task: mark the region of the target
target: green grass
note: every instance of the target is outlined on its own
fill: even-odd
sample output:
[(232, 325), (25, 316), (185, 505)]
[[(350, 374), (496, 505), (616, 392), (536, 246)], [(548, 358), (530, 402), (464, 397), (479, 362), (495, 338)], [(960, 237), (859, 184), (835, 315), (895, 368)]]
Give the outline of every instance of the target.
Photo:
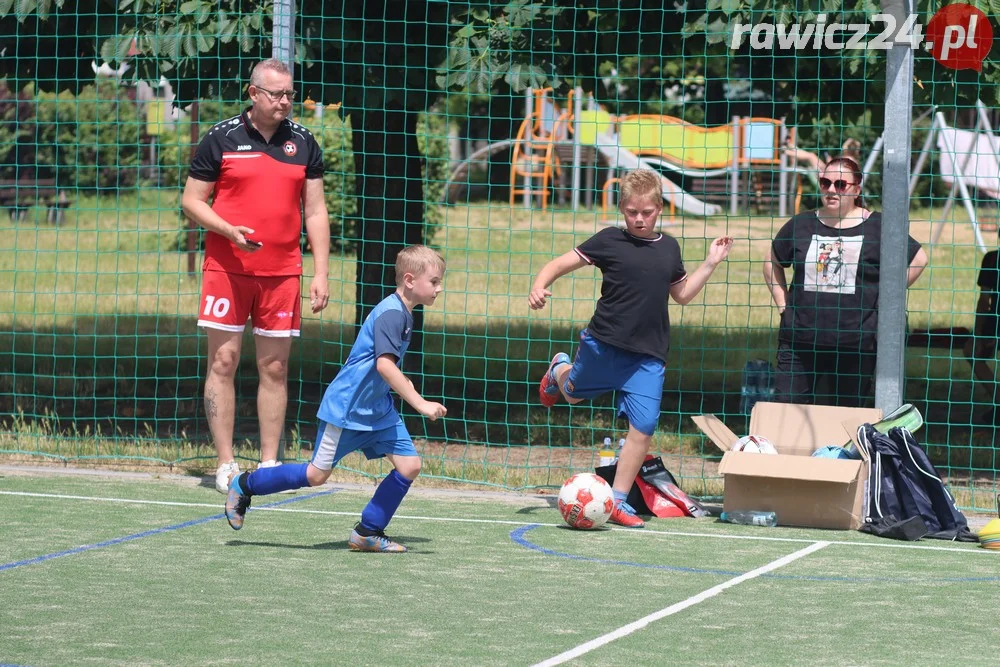
[[(565, 529), (548, 497), (430, 491), (419, 481), (387, 532), (411, 548), (407, 555), (355, 554), (345, 548), (348, 534), (371, 489), (322, 487), (333, 494), (257, 497), (242, 532), (233, 532), (221, 517), (221, 496), (193, 479), (0, 473), (0, 620), (0, 660), (14, 664), (205, 665), (228, 664), (536, 664), (680, 602), (687, 607), (578, 657), (571, 664), (661, 664), (666, 657), (679, 664), (978, 664), (996, 624), (989, 610), (1000, 604), (996, 555), (970, 545), (930, 542), (903, 544), (852, 532), (734, 526), (707, 519), (655, 520), (642, 532), (616, 529), (587, 533)], [(734, 583), (734, 578), (793, 554), (799, 557), (765, 574)], [(295, 502), (267, 510), (273, 499)], [(699, 600), (724, 583), (730, 588)]]
[[(205, 371), (204, 340), (195, 327), (200, 281), (200, 255), (191, 276), (186, 254), (170, 251), (181, 225), (176, 191), (148, 189), (132, 196), (79, 198), (61, 228), (46, 224), (40, 208), (25, 222), (0, 221), (0, 332), (0, 409), (9, 415), (0, 436), (0, 451), (99, 461), (122, 458), (162, 465), (212, 465), (199, 394)], [(414, 435), (438, 446), (474, 447), (441, 464), (440, 475), (515, 488), (548, 483), (543, 470), (521, 474), (504, 462), (475, 475), (471, 472), (496, 447), (587, 449), (569, 457), (584, 464), (596, 441), (620, 433), (610, 396), (584, 407), (543, 412), (534, 405), (535, 382), (555, 349), (571, 349), (577, 332), (588, 321), (600, 289), (599, 272), (585, 268), (557, 282), (548, 309), (530, 312), (525, 299), (534, 274), (547, 262), (602, 227), (600, 212), (532, 211), (500, 205), (475, 204), (442, 208), (446, 220), (433, 241), (448, 259), (445, 294), (425, 315), (423, 351), (415, 377), (426, 395), (444, 399), (452, 417), (430, 425), (411, 418)], [(703, 259), (708, 238), (727, 232), (737, 239), (732, 254), (696, 301), (685, 307), (672, 306), (672, 344), (656, 448), (690, 470), (691, 483), (713, 486), (717, 480), (709, 461), (718, 454), (692, 427), (690, 414), (719, 412), (738, 429), (745, 424), (738, 410), (742, 367), (749, 358), (772, 359), (778, 319), (760, 275), (760, 260), (781, 219), (739, 216), (682, 220), (668, 230), (680, 238), (689, 270)], [(923, 436), (946, 474), (961, 488), (996, 487), (995, 429), (974, 427), (970, 416), (987, 397), (974, 388), (961, 351), (910, 349), (907, 355), (907, 398), (923, 410), (929, 424)], [(305, 315), (302, 338), (293, 349), (287, 438), (293, 447), (312, 438), (316, 403), (349, 349), (354, 331), (355, 263), (351, 256), (334, 256), (330, 263), (331, 306), (318, 316)], [(929, 249), (932, 264), (907, 298), (910, 327), (971, 326), (976, 296), (975, 279), (980, 259), (962, 210), (956, 210), (939, 243)], [(252, 342), (248, 336), (238, 378), (240, 402), (237, 429), (244, 456), (254, 458), (256, 426), (252, 399), (256, 384)], [(924, 242), (930, 237), (934, 211), (913, 211), (912, 234)], [(562, 470), (562, 458), (543, 464)]]

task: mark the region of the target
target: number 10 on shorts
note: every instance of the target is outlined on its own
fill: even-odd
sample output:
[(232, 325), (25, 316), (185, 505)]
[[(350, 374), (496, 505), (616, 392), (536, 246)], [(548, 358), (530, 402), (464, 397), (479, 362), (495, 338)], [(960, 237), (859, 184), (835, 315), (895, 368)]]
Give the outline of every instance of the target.
[(228, 298), (217, 298), (212, 295), (205, 295), (205, 305), (203, 311), (203, 316), (213, 316), (220, 319), (226, 316), (230, 309), (231, 303)]

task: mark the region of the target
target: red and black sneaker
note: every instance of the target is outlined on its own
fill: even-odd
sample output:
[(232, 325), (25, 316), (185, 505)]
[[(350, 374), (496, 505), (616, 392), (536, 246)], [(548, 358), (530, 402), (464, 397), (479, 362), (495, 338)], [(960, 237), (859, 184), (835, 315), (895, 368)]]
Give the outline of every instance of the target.
[(608, 522), (625, 527), (634, 528), (641, 528), (645, 526), (645, 522), (635, 514), (634, 510), (627, 502), (621, 501), (615, 505)]
[(563, 363), (570, 363), (570, 358), (566, 353), (560, 352), (554, 356), (545, 374), (540, 382), (539, 391), (539, 398), (543, 406), (550, 408), (554, 406), (559, 398), (560, 392), (554, 370)]

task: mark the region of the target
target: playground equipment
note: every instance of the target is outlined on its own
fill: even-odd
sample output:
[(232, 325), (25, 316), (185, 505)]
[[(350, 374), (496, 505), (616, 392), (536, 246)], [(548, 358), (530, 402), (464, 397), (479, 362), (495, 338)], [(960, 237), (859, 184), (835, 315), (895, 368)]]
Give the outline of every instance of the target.
[[(982, 236), (974, 199), (970, 194), (969, 188), (974, 188), (980, 193), (1000, 201), (1000, 137), (995, 135), (984, 104), (977, 99), (977, 120), (973, 131), (949, 127), (944, 115), (936, 106), (932, 106), (914, 120), (932, 117), (931, 125), (913, 169), (909, 185), (909, 193), (911, 197), (927, 160), (931, 157), (933, 145), (937, 148), (940, 178), (951, 186), (941, 218), (933, 225), (931, 243), (937, 242), (955, 200), (959, 195), (972, 225), (978, 249), (986, 253), (986, 245)], [(863, 173), (866, 178), (872, 171), (883, 146), (883, 139), (880, 135), (863, 168)]]
[[(565, 143), (574, 132), (570, 123), (572, 116), (568, 110), (560, 111), (548, 94), (552, 88), (533, 91), (533, 100), (529, 101), (533, 108), (522, 123), (514, 142), (510, 175), (510, 200), (512, 206), (518, 195), (523, 195), (527, 204), (532, 197), (539, 196), (541, 208), (546, 209), (553, 179), (561, 173), (561, 157), (556, 147), (558, 143)], [(573, 94), (571, 90), (568, 106), (572, 106)], [(520, 189), (517, 185), (519, 181), (525, 184)]]
[[(782, 150), (789, 138), (794, 142), (795, 130), (779, 119), (734, 117), (728, 125), (704, 128), (671, 116), (642, 114), (615, 117), (590, 102), (584, 111), (582, 90), (571, 91), (566, 108), (561, 108), (552, 100), (551, 89), (528, 91), (527, 112), (515, 138), (483, 146), (453, 169), (448, 185), (459, 183), (471, 167), (504, 150), (511, 150), (510, 203), (547, 208), (553, 193), (571, 175), (572, 206), (579, 209), (581, 193), (602, 192), (601, 203), (606, 218), (613, 216), (615, 187), (620, 172), (642, 167), (701, 181), (715, 190), (716, 202), (721, 194), (731, 216), (737, 214), (740, 200), (762, 202), (767, 194), (776, 198), (778, 216), (783, 217), (800, 211), (804, 180), (817, 181), (815, 170), (798, 166)], [(933, 106), (915, 118), (916, 122), (931, 116), (931, 127), (913, 170), (910, 185), (911, 196), (927, 161), (936, 151), (940, 164), (940, 177), (951, 186), (943, 218), (960, 196), (974, 229), (978, 246), (985, 251), (971, 188), (1000, 202), (1000, 136), (994, 135), (984, 106), (979, 102), (977, 126), (972, 130), (951, 129), (940, 111)], [(690, 193), (665, 175), (662, 182), (668, 222), (679, 212), (705, 217), (723, 213), (723, 207)], [(865, 178), (872, 174), (884, 143), (880, 136), (862, 168)], [(592, 180), (599, 159), (610, 169), (602, 186), (589, 182), (581, 189), (582, 174)], [(944, 223), (936, 223), (931, 242), (937, 241)]]
[[(581, 142), (595, 146), (614, 171), (635, 169), (643, 166), (659, 172), (662, 168), (675, 169), (675, 165), (664, 159), (660, 150), (642, 151), (654, 156), (650, 158), (641, 157), (639, 151), (644, 139), (647, 146), (653, 146), (652, 140), (656, 140), (661, 144), (668, 141), (659, 130), (670, 126), (661, 126), (657, 124), (661, 117), (628, 117), (619, 121), (617, 134), (608, 113), (600, 111), (591, 111), (582, 113), (579, 125)], [(670, 206), (669, 218), (672, 222), (677, 207), (692, 215), (707, 216), (721, 214), (721, 206), (706, 203), (686, 192), (667, 178), (662, 178), (663, 198)], [(603, 206), (606, 216), (611, 205), (607, 194), (616, 178), (612, 178), (605, 184)]]
[[(515, 139), (512, 157), (510, 201), (512, 207), (520, 196), (526, 207), (536, 203), (544, 209), (565, 165), (572, 166), (574, 208), (578, 207), (581, 159), (584, 150), (594, 150), (611, 169), (603, 189), (602, 201), (606, 216), (611, 208), (611, 193), (618, 172), (643, 167), (693, 178), (722, 180), (729, 199), (729, 212), (736, 215), (741, 191), (754, 191), (759, 201), (763, 195), (763, 172), (777, 173), (779, 182), (778, 193), (779, 215), (785, 215), (790, 203), (788, 188), (796, 184), (801, 195), (800, 171), (789, 164), (781, 150), (787, 131), (782, 121), (768, 118), (733, 118), (731, 124), (710, 128), (703, 128), (674, 117), (662, 115), (631, 115), (615, 117), (598, 108), (582, 109), (582, 91), (578, 89), (569, 95), (567, 108), (562, 110), (550, 99), (551, 88), (529, 92), (528, 111)], [(664, 176), (663, 197), (669, 208), (671, 220), (677, 209), (692, 215), (707, 216), (722, 214), (723, 206), (703, 201)]]

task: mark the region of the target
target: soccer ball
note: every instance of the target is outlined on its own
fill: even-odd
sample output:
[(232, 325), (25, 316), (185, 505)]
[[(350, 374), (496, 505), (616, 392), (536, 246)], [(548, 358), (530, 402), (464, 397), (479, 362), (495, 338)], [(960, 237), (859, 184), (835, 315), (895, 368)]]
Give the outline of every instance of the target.
[(772, 443), (766, 438), (762, 436), (749, 435), (740, 438), (732, 447), (732, 451), (752, 453), (777, 454), (776, 450)]
[(612, 488), (603, 478), (591, 473), (578, 473), (569, 478), (563, 485), (558, 496), (558, 508), (565, 522), (572, 528), (587, 530), (599, 528), (607, 522), (614, 507), (614, 500)]

